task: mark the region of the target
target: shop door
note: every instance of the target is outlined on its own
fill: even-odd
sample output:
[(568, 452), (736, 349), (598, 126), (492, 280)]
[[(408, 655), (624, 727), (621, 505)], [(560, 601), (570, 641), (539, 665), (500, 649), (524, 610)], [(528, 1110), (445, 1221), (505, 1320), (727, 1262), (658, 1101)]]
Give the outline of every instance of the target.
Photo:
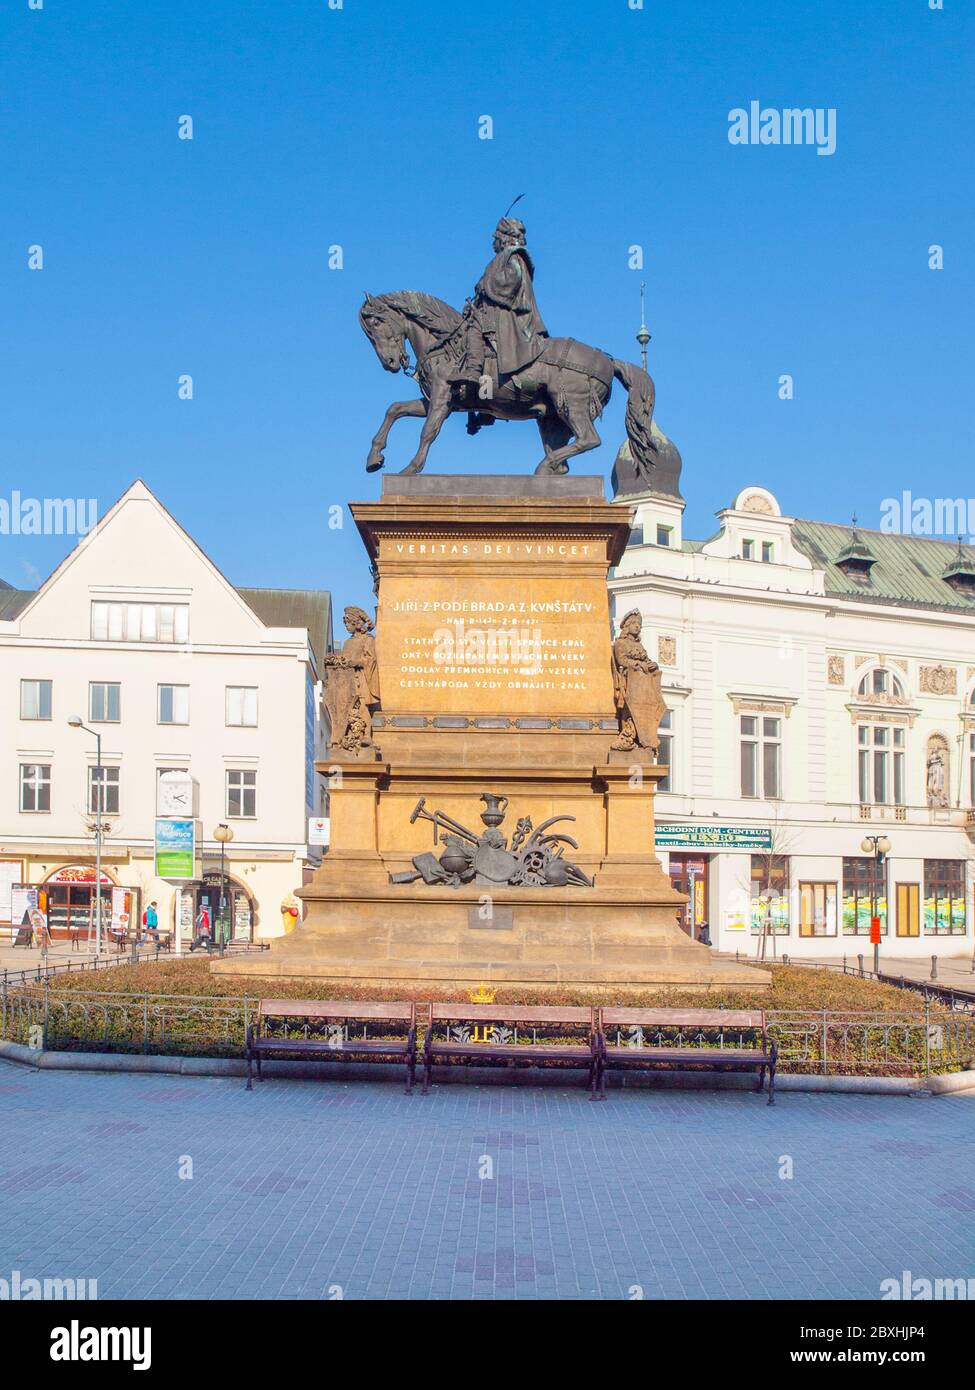
[(678, 891), (687, 895), (689, 900), (683, 911), (681, 924), (684, 931), (695, 940), (699, 938), (702, 925), (709, 921), (709, 900), (708, 888), (710, 856), (670, 853), (669, 871), (671, 884)]
[(920, 885), (916, 883), (896, 883), (896, 925), (895, 929), (897, 937), (918, 937), (920, 933)]

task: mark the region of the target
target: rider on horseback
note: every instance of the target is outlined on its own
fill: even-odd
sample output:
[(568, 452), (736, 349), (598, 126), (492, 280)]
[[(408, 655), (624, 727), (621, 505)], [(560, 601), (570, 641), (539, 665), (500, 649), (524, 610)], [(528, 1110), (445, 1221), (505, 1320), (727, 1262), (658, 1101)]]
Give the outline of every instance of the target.
[(540, 357), (547, 344), (548, 334), (537, 307), (533, 290), (534, 264), (525, 244), (525, 225), (518, 219), (502, 217), (495, 230), (493, 245), (495, 254), (475, 288), (473, 302), (468, 301), (464, 311), (463, 352), (449, 379), (455, 383), (477, 387), (485, 374), (485, 357), (488, 347), (496, 357), (499, 384)]

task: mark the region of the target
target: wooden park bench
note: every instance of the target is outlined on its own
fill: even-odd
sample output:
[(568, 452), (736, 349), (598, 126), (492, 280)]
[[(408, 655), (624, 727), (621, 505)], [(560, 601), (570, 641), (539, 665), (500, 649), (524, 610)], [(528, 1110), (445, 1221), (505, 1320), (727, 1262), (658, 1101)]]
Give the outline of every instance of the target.
[(260, 1001), (255, 1021), (246, 1030), (247, 1089), (252, 1090), (253, 1065), (256, 1060), (258, 1081), (263, 1081), (261, 1059), (271, 1056), (313, 1057), (318, 1060), (404, 1062), (406, 1067), (406, 1093), (411, 1094), (415, 1076), (416, 1056), (416, 1004), (409, 1002), (381, 1002), (270, 999)]
[(555, 1066), (582, 1068), (588, 1073), (591, 1100), (596, 1098), (597, 1063), (595, 1010), (589, 1007), (527, 1007), (489, 1004), (433, 1003), (424, 1042), (422, 1095), (428, 1093), (434, 1065)]
[(774, 1104), (774, 1084), (778, 1046), (767, 1034), (764, 1010), (751, 1011), (606, 1007), (601, 1008), (597, 1032), (599, 1097), (605, 1100), (605, 1077), (607, 1069), (751, 1071), (758, 1072), (757, 1092), (762, 1090), (768, 1072), (768, 1104)]

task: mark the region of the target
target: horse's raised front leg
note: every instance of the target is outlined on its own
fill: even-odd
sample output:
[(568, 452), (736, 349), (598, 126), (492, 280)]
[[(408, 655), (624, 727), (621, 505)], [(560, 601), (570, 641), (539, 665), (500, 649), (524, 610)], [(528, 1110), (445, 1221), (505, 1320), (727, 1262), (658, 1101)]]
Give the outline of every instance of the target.
[(399, 419), (406, 416), (423, 417), (427, 412), (426, 400), (422, 398), (392, 403), (388, 408), (381, 426), (373, 440), (366, 465), (366, 471), (375, 471), (383, 467), (384, 461), (383, 453), (391, 427)]
[(405, 474), (415, 474), (422, 471), (431, 445), (437, 437), (451, 409), (450, 392), (449, 387), (445, 385), (432, 394), (426, 409), (426, 420), (421, 432), (419, 448), (415, 456), (401, 472)]

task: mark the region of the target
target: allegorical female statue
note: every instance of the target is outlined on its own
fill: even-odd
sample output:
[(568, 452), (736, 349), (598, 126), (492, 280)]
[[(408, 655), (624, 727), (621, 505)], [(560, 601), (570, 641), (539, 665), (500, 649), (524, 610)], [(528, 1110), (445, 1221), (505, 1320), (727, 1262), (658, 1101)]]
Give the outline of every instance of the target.
[(371, 635), (374, 624), (362, 608), (351, 606), (344, 610), (344, 624), (349, 635), (340, 652), (327, 654), (325, 658), (324, 702), (331, 726), (330, 746), (353, 752), (372, 747), (373, 711), (380, 705), (380, 697), (375, 638)]
[(613, 645), (613, 675), (615, 700), (620, 726), (620, 736), (612, 746), (617, 751), (629, 751), (635, 748), (648, 749), (656, 759), (659, 748), (658, 723), (666, 709), (661, 690), (660, 668), (649, 656), (641, 641), (642, 617), (638, 610), (632, 610), (623, 617), (618, 636)]

